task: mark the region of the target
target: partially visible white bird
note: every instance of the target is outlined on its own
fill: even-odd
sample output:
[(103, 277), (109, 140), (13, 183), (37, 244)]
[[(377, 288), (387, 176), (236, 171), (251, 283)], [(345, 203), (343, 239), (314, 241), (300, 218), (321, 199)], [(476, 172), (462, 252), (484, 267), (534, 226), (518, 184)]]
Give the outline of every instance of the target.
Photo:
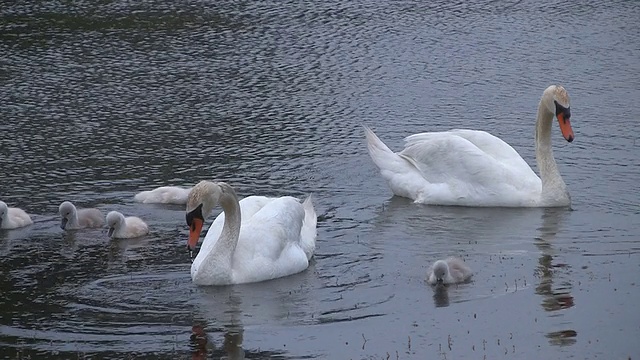
[(0, 229), (14, 229), (30, 225), (33, 223), (29, 215), (23, 210), (18, 208), (8, 207), (6, 203), (0, 200)]
[(446, 259), (437, 261), (430, 267), (427, 278), (428, 283), (432, 285), (439, 284), (454, 284), (468, 281), (472, 277), (472, 272), (462, 259), (455, 257), (450, 257)]
[(152, 190), (140, 192), (134, 196), (134, 201), (142, 203), (150, 203), (173, 204), (182, 205), (186, 204), (189, 193), (192, 189), (173, 186), (163, 186)]
[(62, 202), (59, 207), (59, 214), (62, 216), (61, 225), (62, 230), (69, 230), (87, 228), (95, 228), (105, 226), (105, 219), (103, 214), (99, 209), (91, 208), (77, 209), (74, 204), (68, 201)]
[(134, 216), (126, 217), (121, 213), (117, 211), (112, 211), (107, 214), (106, 221), (108, 228), (109, 226), (108, 236), (114, 238), (133, 238), (142, 236), (148, 234), (149, 230), (147, 224), (139, 218)]

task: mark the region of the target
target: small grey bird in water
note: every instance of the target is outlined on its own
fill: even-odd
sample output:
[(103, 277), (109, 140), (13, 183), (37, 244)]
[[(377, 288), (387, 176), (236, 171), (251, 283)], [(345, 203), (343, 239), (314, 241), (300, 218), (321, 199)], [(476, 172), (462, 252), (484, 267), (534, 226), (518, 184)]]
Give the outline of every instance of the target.
[(432, 285), (439, 284), (454, 284), (468, 281), (472, 275), (471, 269), (466, 265), (462, 259), (455, 257), (450, 257), (444, 260), (438, 260), (430, 267), (427, 278), (428, 283)]
[(59, 207), (59, 213), (61, 217), (61, 227), (63, 230), (67, 230), (87, 228), (97, 228), (105, 225), (105, 218), (103, 213), (99, 209), (93, 208), (77, 209), (74, 204), (68, 201), (62, 202)]

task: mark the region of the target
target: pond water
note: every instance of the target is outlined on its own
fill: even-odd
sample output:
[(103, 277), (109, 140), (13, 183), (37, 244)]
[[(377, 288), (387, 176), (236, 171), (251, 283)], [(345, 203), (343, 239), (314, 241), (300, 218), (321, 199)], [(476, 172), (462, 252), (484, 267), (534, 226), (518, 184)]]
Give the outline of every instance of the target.
[[(548, 2), (353, 1), (312, 2), (167, 0), (135, 2), (106, 0), (97, 2), (33, 1), (3, 2), (0, 11), (0, 200), (29, 211), (35, 224), (19, 230), (0, 231), (0, 358), (98, 358), (463, 359), (623, 359), (640, 357), (640, 287), (640, 144), (635, 129), (640, 120), (640, 3), (634, 1)], [(392, 195), (367, 154), (361, 124), (369, 124), (392, 149), (401, 150), (404, 136), (418, 132), (465, 128), (486, 130), (508, 142), (534, 167), (534, 117), (542, 90), (554, 83), (563, 84), (571, 96), (575, 142), (565, 142), (554, 124), (554, 152), (573, 199), (572, 209), (499, 209), (423, 206)], [(303, 273), (267, 282), (225, 287), (197, 287), (191, 283), (183, 207), (133, 203), (133, 194), (162, 185), (191, 185), (206, 178), (230, 182), (240, 195), (313, 195), (319, 217), (317, 251), (311, 267)], [(58, 205), (63, 201), (139, 216), (148, 222), (152, 233), (140, 239), (109, 241), (105, 229), (65, 232), (59, 228)], [(461, 255), (475, 272), (472, 283), (435, 290), (424, 282), (429, 263), (450, 255)]]

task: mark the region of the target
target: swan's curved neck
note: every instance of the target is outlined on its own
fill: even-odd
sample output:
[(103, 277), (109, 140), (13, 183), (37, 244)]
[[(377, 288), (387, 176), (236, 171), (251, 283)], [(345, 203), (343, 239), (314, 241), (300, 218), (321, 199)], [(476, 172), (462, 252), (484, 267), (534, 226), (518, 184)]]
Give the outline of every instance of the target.
[(225, 183), (217, 183), (221, 190), (219, 203), (223, 209), (225, 216), (224, 224), (219, 239), (211, 253), (220, 258), (226, 260), (231, 261), (234, 252), (236, 248), (240, 232), (241, 218), (241, 214), (239, 202), (236, 194), (232, 187)]
[(538, 110), (536, 128), (536, 159), (542, 183), (541, 201), (552, 198), (567, 197), (566, 186), (562, 178), (553, 154), (551, 142), (551, 131), (554, 114), (549, 112), (541, 100)]

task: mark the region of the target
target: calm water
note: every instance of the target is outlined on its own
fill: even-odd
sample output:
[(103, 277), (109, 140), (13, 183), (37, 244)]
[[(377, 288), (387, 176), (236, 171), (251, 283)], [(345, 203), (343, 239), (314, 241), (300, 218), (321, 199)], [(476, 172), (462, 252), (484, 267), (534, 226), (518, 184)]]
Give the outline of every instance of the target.
[[(0, 199), (30, 212), (36, 223), (22, 230), (0, 232), (0, 358), (78, 358), (82, 357), (352, 359), (637, 359), (640, 355), (640, 284), (640, 142), (635, 132), (640, 119), (640, 5), (637, 1), (539, 2), (527, 0), (511, 5), (501, 2), (400, 1), (254, 2), (185, 0), (187, 1), (0, 1)], [(554, 130), (555, 153), (573, 198), (573, 209), (490, 209), (430, 207), (393, 197), (368, 157), (360, 124), (369, 124), (392, 149), (401, 149), (403, 136), (420, 131), (471, 128), (490, 131), (512, 145), (533, 165), (533, 128), (537, 103), (546, 85), (561, 83), (570, 91), (576, 142), (569, 144)], [(161, 185), (191, 185), (204, 178), (231, 182), (242, 197), (254, 194), (303, 196), (313, 192), (320, 217), (317, 253), (313, 265), (301, 274), (264, 283), (204, 289), (191, 284), (183, 207), (133, 204), (134, 193)], [(62, 232), (56, 210), (63, 200), (139, 216), (148, 221), (153, 232), (143, 239), (108, 241), (105, 230)], [(462, 255), (476, 272), (472, 283), (435, 291), (423, 281), (430, 261), (453, 254)]]

